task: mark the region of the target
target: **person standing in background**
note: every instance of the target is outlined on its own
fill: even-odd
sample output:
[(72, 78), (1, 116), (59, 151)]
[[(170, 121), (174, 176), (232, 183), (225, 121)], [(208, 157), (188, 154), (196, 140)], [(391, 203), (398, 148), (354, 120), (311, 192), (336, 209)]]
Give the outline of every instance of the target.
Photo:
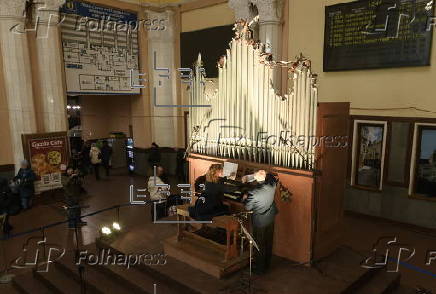
[[(156, 166), (156, 174), (149, 177), (147, 182), (147, 186), (150, 196), (151, 201), (159, 201), (159, 202), (151, 204), (151, 214), (152, 222), (154, 222), (156, 217), (156, 220), (166, 216), (166, 205), (165, 201), (169, 195), (169, 192), (167, 188), (162, 185), (166, 184), (162, 178), (164, 175), (164, 169), (160, 166)], [(155, 214), (155, 209), (156, 211), (156, 216)]]
[(18, 183), (18, 188), (22, 206), (23, 209), (27, 209), (31, 207), (32, 201), (34, 194), (34, 181), (36, 180), (36, 176), (32, 169), (31, 169), (29, 164), (27, 160), (21, 160), (21, 167), (18, 172), (16, 176), (14, 177), (14, 181)]
[(103, 141), (103, 145), (101, 150), (101, 154), (102, 164), (106, 171), (106, 176), (109, 177), (110, 173), (110, 166), (111, 158), (113, 150), (112, 149), (109, 145), (107, 141)]
[(159, 147), (154, 141), (151, 145), (150, 153), (149, 156), (148, 161), (150, 166), (151, 172), (150, 174), (154, 173), (153, 172), (153, 167), (155, 166), (159, 166), (161, 161), (161, 155)]
[(186, 181), (185, 168), (185, 162), (184, 153), (185, 153), (184, 149), (180, 148), (177, 148), (176, 151), (177, 152), (176, 159), (176, 174), (178, 178), (178, 180), (182, 181), (183, 183)]
[(12, 205), (13, 207), (13, 196), (11, 191), (9, 187), (8, 181), (5, 179), (0, 177), (0, 215), (1, 215), (5, 214), (5, 218), (3, 228), (3, 233), (7, 235), (9, 234), (9, 233), (12, 229), (12, 227), (9, 222), (9, 217), (11, 210)]
[(81, 150), (82, 169), (82, 173), (86, 175), (92, 173), (92, 168), (90, 159), (90, 155), (91, 143), (88, 141), (86, 141), (83, 146)]
[(80, 176), (78, 170), (74, 170), (72, 167), (68, 167), (65, 173), (61, 178), (64, 189), (66, 207), (67, 211), (68, 221), (68, 227), (72, 229), (78, 226), (86, 225), (86, 222), (81, 221), (81, 210), (79, 202), (81, 191), (81, 187), (82, 185)]
[(90, 160), (90, 161), (93, 166), (96, 180), (100, 180), (100, 175), (99, 173), (100, 165), (102, 161), (101, 151), (100, 150), (94, 142), (91, 146), (90, 153), (89, 152)]

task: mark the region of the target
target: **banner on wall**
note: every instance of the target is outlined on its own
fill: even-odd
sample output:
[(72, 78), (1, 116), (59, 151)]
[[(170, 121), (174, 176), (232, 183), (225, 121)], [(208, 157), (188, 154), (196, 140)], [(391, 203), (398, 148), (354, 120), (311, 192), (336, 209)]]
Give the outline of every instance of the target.
[(70, 0), (60, 9), (63, 14), (61, 27), (62, 33), (62, 43), (66, 77), (67, 94), (140, 94), (140, 88), (131, 86), (139, 84), (139, 58), (138, 33), (137, 29), (138, 23), (136, 14), (120, 10), (79, 1)]
[(35, 184), (35, 193), (38, 194), (45, 191), (56, 189), (62, 187), (61, 178), (61, 174), (65, 171), (69, 161), (69, 148), (67, 132), (57, 132), (53, 133), (22, 135), (23, 148), (26, 159), (28, 160), (37, 177)]

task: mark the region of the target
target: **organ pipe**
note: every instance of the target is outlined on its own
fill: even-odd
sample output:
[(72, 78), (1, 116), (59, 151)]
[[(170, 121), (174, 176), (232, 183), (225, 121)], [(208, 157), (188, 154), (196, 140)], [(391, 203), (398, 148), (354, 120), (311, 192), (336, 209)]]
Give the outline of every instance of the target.
[[(316, 75), (311, 73), (311, 62), (301, 54), (294, 62), (273, 61), (271, 54), (265, 53), (265, 45), (252, 40), (248, 24), (241, 21), (225, 55), (218, 61), (218, 81), (216, 87), (216, 95), (206, 95), (206, 79), (202, 66), (201, 54), (195, 64), (189, 99), (191, 105), (189, 126), (190, 136), (189, 152), (250, 161), (298, 169), (314, 169), (314, 161), (317, 109), (317, 94)], [(274, 89), (273, 76), (274, 67), (286, 67), (288, 71), (288, 81), (289, 89), (285, 95), (278, 95)], [(196, 105), (208, 105), (212, 107), (196, 107)]]

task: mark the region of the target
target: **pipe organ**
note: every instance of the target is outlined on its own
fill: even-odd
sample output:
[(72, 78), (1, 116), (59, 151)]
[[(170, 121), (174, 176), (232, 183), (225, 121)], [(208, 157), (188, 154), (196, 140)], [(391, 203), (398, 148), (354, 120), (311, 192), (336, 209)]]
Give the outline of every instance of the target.
[[(201, 54), (196, 62), (190, 89), (190, 140), (188, 152), (193, 152), (208, 155), (275, 165), (298, 169), (314, 170), (317, 114), (317, 96), (316, 75), (312, 73), (310, 61), (301, 56), (294, 62), (282, 62), (274, 61), (271, 55), (266, 53), (264, 44), (253, 41), (248, 24), (240, 23), (235, 35), (230, 43), (230, 47), (218, 63), (219, 75), (215, 95), (206, 95), (206, 88), (208, 81), (202, 69)], [(288, 92), (284, 95), (277, 94), (273, 86), (273, 72), (276, 67), (286, 67), (288, 71)]]
[[(341, 241), (344, 190), (347, 170), (348, 145), (337, 145), (327, 142), (328, 138), (348, 138), (349, 103), (334, 102), (318, 103), (317, 95), (316, 76), (311, 70), (311, 62), (300, 55), (294, 62), (274, 61), (271, 55), (265, 52), (265, 45), (253, 41), (247, 24), (242, 21), (236, 24), (236, 33), (226, 53), (218, 63), (218, 80), (212, 82), (206, 78), (199, 56), (192, 74), (189, 97), (191, 106), (189, 110), (190, 143), (187, 150), (188, 155), (190, 184), (193, 185), (198, 177), (204, 175), (212, 164), (229, 162), (238, 164), (238, 170), (241, 176), (256, 169), (264, 169), (275, 173), (280, 183), (280, 189), (276, 189), (275, 202), (279, 211), (275, 218), (273, 253), (293, 261), (304, 263), (327, 256), (337, 248)], [(284, 68), (288, 71), (287, 83), (288, 88), (285, 94), (277, 93), (273, 86), (273, 72)], [(244, 208), (242, 203), (233, 203), (229, 206), (235, 210)], [(283, 191), (289, 192), (287, 197), (283, 197)]]

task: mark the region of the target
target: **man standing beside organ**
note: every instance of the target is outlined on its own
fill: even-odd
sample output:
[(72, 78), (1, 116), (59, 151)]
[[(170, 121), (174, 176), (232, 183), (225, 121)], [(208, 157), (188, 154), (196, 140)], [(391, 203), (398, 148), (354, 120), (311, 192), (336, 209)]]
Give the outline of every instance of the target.
[(274, 227), (274, 220), (278, 211), (274, 201), (277, 180), (272, 174), (268, 173), (264, 170), (259, 170), (252, 175), (247, 175), (242, 178), (242, 182), (257, 182), (254, 189), (245, 194), (243, 198), (246, 211), (253, 211), (252, 218), (252, 222), (253, 236), (259, 248), (259, 252), (255, 251), (255, 265), (254, 272), (258, 274), (262, 274), (266, 272), (270, 266), (272, 254)]

